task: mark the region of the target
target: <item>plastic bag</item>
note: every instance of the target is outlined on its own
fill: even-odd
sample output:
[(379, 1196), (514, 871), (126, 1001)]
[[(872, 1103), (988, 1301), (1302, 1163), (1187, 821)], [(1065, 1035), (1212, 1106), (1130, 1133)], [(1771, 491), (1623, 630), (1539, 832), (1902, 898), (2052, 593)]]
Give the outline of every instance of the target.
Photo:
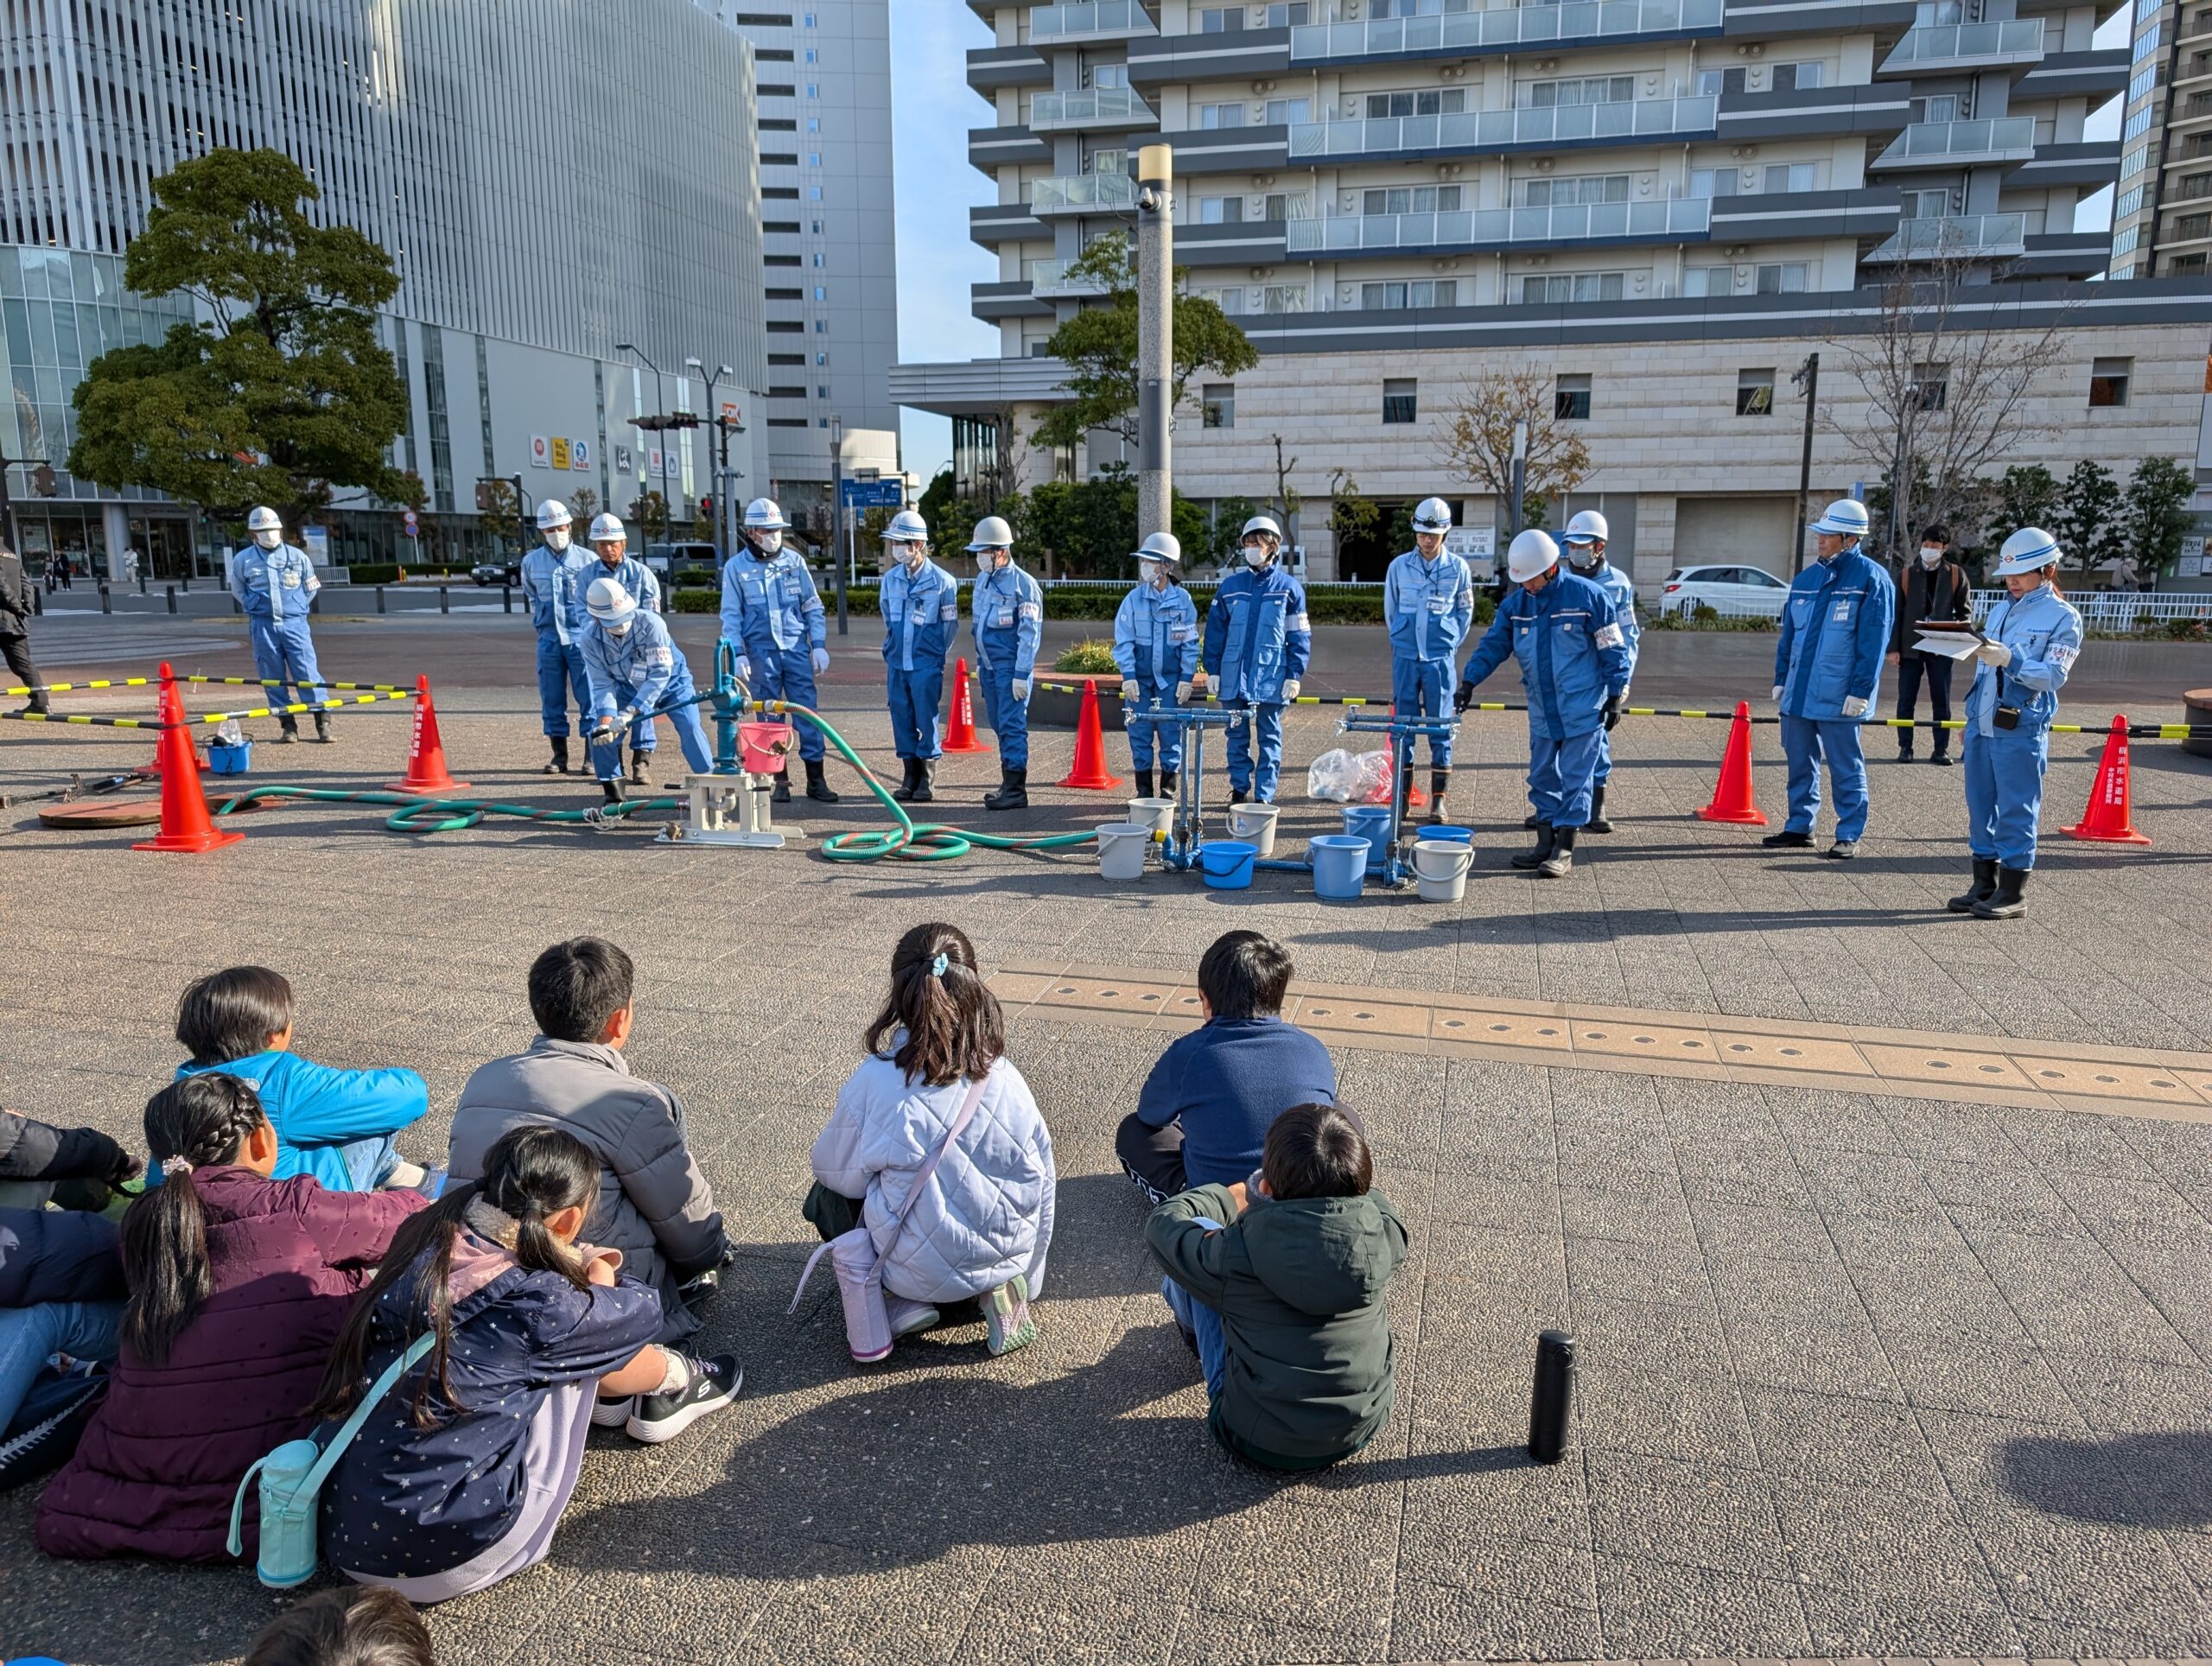
[(1338, 747), (1319, 756), (1308, 770), (1308, 793), (1312, 798), (1341, 803), (1366, 802), (1371, 794), (1380, 792), (1387, 796), (1389, 769), (1387, 749), (1358, 754)]
[(217, 728), (215, 733), (216, 740), (222, 745), (234, 747), (243, 744), (245, 740), (244, 731), (237, 719), (227, 719)]

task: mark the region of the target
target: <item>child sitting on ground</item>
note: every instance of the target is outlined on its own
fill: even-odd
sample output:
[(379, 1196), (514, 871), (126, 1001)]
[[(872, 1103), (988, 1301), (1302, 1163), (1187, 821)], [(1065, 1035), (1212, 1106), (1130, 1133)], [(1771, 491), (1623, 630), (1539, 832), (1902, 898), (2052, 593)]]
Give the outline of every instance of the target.
[(628, 1404), (627, 1432), (643, 1443), (664, 1442), (734, 1399), (743, 1376), (734, 1356), (702, 1360), (652, 1345), (663, 1323), (656, 1291), (620, 1271), (621, 1254), (578, 1241), (600, 1189), (600, 1162), (579, 1140), (555, 1127), (519, 1126), (500, 1137), (486, 1154), (482, 1179), (449, 1186), (435, 1206), (404, 1230), (340, 1339), (314, 1408), (326, 1418), (345, 1418), (389, 1364), (427, 1330), (435, 1343), (373, 1408), (330, 1474), (322, 1496), (322, 1546), (327, 1559), (356, 1582), (389, 1587), (414, 1603), (433, 1603), (487, 1587), (542, 1561), (577, 1481), (595, 1402)]
[[(1003, 1013), (979, 971), (971, 943), (956, 926), (935, 922), (908, 930), (893, 950), (889, 999), (865, 1035), (868, 1056), (842, 1088), (830, 1119), (813, 1147), (815, 1183), (804, 1211), (826, 1241), (866, 1223), (881, 1257), (882, 1282), (894, 1338), (939, 1324), (941, 1304), (981, 1298), (991, 1353), (1012, 1352), (1036, 1335), (1027, 1304), (1041, 1294), (1054, 1217), (1056, 1176), (1050, 1135), (1025, 1079), (1004, 1053)], [(976, 1110), (901, 1224), (893, 1219), (930, 1155), (944, 1141), (976, 1083), (982, 1086)]]
[[(275, 1180), (279, 1141), (252, 1088), (238, 1077), (212, 1071), (165, 1087), (145, 1108), (145, 1135), (164, 1182), (131, 1205), (121, 1228), (122, 1269), (128, 1288), (110, 1389), (67, 1464), (46, 1487), (35, 1520), (37, 1544), (50, 1555), (82, 1558), (138, 1554), (174, 1561), (223, 1561), (233, 1497), (248, 1468), (279, 1444), (307, 1434), (314, 1425), (306, 1410), (350, 1307), (404, 1220), (427, 1203), (413, 1191), (362, 1195), (327, 1191), (308, 1175)], [(249, 1501), (248, 1557), (258, 1536)]]
[[(1386, 1282), (1408, 1253), (1408, 1235), (1401, 1218), (1372, 1185), (1372, 1159), (1363, 1133), (1350, 1113), (1331, 1105), (1309, 1103), (1286, 1110), (1268, 1129), (1255, 1191), (1243, 1185), (1200, 1186), (1163, 1202), (1147, 1221), (1147, 1243), (1168, 1275), (1161, 1292), (1189, 1344), (1198, 1349), (1210, 1402), (1209, 1428), (1224, 1447), (1250, 1462), (1294, 1472), (1322, 1467), (1362, 1450), (1385, 1425), (1393, 1402), (1393, 1345), (1384, 1301)], [(1220, 1315), (1211, 1350), (1193, 1326), (1193, 1304), (1205, 1303)]]
[(1284, 946), (1256, 932), (1238, 929), (1218, 937), (1203, 956), (1197, 973), (1204, 1026), (1172, 1041), (1144, 1083), (1137, 1109), (1124, 1118), (1116, 1135), (1116, 1153), (1126, 1173), (1155, 1205), (1193, 1186), (1245, 1181), (1257, 1166), (1267, 1130), (1278, 1115), (1294, 1104), (1333, 1102), (1338, 1090), (1333, 1065), (1324, 1044), (1281, 1017), (1293, 966)]
[(436, 1666), (436, 1657), (428, 1628), (411, 1606), (396, 1593), (378, 1587), (330, 1589), (304, 1599), (271, 1621), (257, 1634), (243, 1666)]
[(138, 1176), (140, 1162), (111, 1137), (91, 1127), (67, 1129), (45, 1123), (11, 1110), (0, 1110), (0, 1206), (29, 1209), (41, 1208), (50, 1202), (61, 1210), (99, 1211), (110, 1205), (115, 1189)]
[(346, 1070), (321, 1065), (291, 1053), (295, 999), (289, 982), (270, 969), (246, 965), (212, 974), (191, 982), (181, 999), (175, 1036), (192, 1057), (177, 1072), (180, 1080), (213, 1071), (242, 1078), (253, 1089), (278, 1138), (276, 1180), (310, 1174), (328, 1192), (361, 1192), (422, 1184), (425, 1171), (399, 1158), (394, 1136), (426, 1114), (429, 1097), (422, 1077), (407, 1069)]
[(448, 1150), (449, 1183), (482, 1175), (488, 1150), (505, 1133), (519, 1125), (541, 1124), (563, 1129), (591, 1150), (600, 1167), (591, 1230), (594, 1243), (622, 1251), (626, 1273), (660, 1293), (661, 1341), (678, 1342), (699, 1326), (689, 1301), (711, 1294), (715, 1273), (733, 1254), (713, 1194), (688, 1145), (683, 1107), (671, 1090), (632, 1076), (623, 1052), (634, 1022), (634, 967), (629, 956), (612, 943), (587, 936), (556, 944), (538, 956), (528, 972), (528, 999), (540, 1032), (524, 1052), (490, 1062), (474, 1071), (459, 1097)]

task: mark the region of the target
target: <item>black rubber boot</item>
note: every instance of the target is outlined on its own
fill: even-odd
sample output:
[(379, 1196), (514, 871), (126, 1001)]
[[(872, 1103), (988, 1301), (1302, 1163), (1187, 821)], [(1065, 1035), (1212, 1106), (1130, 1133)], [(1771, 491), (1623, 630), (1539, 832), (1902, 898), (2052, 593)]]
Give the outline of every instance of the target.
[(296, 714), (285, 713), (279, 715), (280, 733), (276, 744), (287, 745), (297, 743), (300, 739)]
[(609, 805), (625, 802), (623, 785), (620, 779), (607, 780), (600, 782), (605, 800)]
[(807, 783), (804, 795), (810, 800), (826, 803), (841, 802), (841, 796), (828, 785), (824, 773), (824, 760), (804, 760)]
[(771, 797), (772, 804), (790, 804), (792, 797), (789, 779), (787, 764), (785, 771), (777, 775)]
[(1589, 820), (1585, 825), (1587, 831), (1593, 834), (1608, 834), (1613, 831), (1613, 824), (1603, 814), (1607, 789), (1604, 785), (1593, 786)]
[(1432, 768), (1429, 785), (1430, 804), (1428, 811), (1422, 820), (1426, 825), (1439, 825), (1444, 823), (1446, 818), (1446, 803), (1451, 780), (1450, 770)]
[(643, 787), (651, 785), (651, 780), (647, 772), (647, 766), (652, 755), (650, 752), (633, 749), (632, 753), (632, 766), (628, 779), (631, 785)]
[(569, 773), (570, 763), (567, 736), (549, 737), (551, 752), (550, 760), (543, 768), (542, 773), (548, 775)]
[(1179, 772), (1173, 769), (1165, 769), (1160, 772), (1159, 785), (1160, 797), (1175, 798), (1179, 795)]
[(917, 760), (916, 764), (916, 785), (911, 798), (912, 802), (924, 804), (934, 802), (933, 779), (937, 766), (937, 760)]
[(1524, 818), (1522, 824), (1523, 830), (1535, 830), (1542, 825), (1536, 815), (1533, 813)]
[(1249, 801), (1249, 796), (1244, 790), (1232, 788), (1230, 798), (1230, 805), (1241, 804)]
[(1763, 847), (1773, 849), (1811, 849), (1815, 843), (1810, 831), (1796, 831), (1786, 830), (1764, 836), (1760, 842)]
[(1154, 792), (1154, 772), (1149, 768), (1141, 768), (1135, 771), (1136, 797), (1147, 798), (1156, 796)]
[(1538, 876), (1551, 879), (1565, 877), (1572, 872), (1574, 848), (1580, 830), (1573, 828), (1556, 830), (1551, 854), (1535, 868)]
[(891, 795), (894, 799), (902, 802), (909, 802), (913, 799), (920, 777), (920, 760), (910, 757), (901, 759), (903, 774), (900, 785), (893, 789)]
[(330, 721), (328, 713), (319, 710), (313, 714), (315, 733), (315, 740), (318, 743), (327, 744), (331, 742)]
[(1998, 884), (1998, 863), (1995, 859), (1984, 859), (1977, 857), (1973, 859), (1973, 882), (1967, 891), (1948, 900), (1946, 906), (1949, 912), (1965, 913), (1975, 912), (1978, 905), (1986, 902), (1995, 894)]
[(1027, 809), (1028, 799), (1026, 789), (1027, 768), (1003, 768), (1001, 785), (998, 792), (986, 797), (983, 802), (984, 809), (995, 811)]
[(1994, 894), (1974, 904), (1970, 911), (1975, 917), (1988, 919), (2009, 919), (2022, 917), (2026, 911), (2023, 893), (2030, 871), (1999, 866)]
[(1556, 831), (1550, 823), (1539, 822), (1535, 825), (1537, 838), (1535, 847), (1530, 850), (1510, 857), (1510, 863), (1514, 868), (1525, 869), (1537, 868), (1551, 858), (1557, 838)]

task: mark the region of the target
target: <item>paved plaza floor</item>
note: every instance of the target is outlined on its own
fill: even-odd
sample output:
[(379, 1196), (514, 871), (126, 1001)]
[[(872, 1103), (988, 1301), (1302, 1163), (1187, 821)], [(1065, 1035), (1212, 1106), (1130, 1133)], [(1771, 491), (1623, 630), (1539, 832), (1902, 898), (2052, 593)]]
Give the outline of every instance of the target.
[[(640, 967), (635, 1068), (675, 1087), (741, 1252), (703, 1338), (746, 1364), (739, 1405), (658, 1449), (599, 1433), (549, 1562), (506, 1585), (430, 1612), (443, 1659), (457, 1662), (1291, 1661), (1906, 1656), (2145, 1657), (2212, 1655), (2212, 761), (2139, 742), (2133, 810), (2150, 849), (2093, 848), (2056, 835), (2087, 802), (2098, 740), (2055, 742), (2044, 853), (2024, 921), (1981, 925), (1942, 912), (1965, 873), (1960, 771), (1878, 761), (1866, 855), (1834, 864), (1690, 817), (1712, 791), (1725, 724), (1632, 722), (1620, 730), (1612, 836), (1586, 840), (1566, 882), (1518, 874), (1522, 719), (1471, 719), (1455, 808), (1478, 830), (1465, 901), (1322, 903), (1288, 874), (1225, 894), (1163, 873), (1116, 889), (1083, 855), (837, 868), (810, 854), (822, 832), (881, 824), (869, 804), (793, 807), (803, 845), (775, 854), (652, 845), (646, 825), (603, 832), (514, 823), (422, 838), (385, 832), (382, 810), (276, 807), (240, 820), (246, 841), (200, 859), (132, 854), (129, 836), (41, 831), (26, 806), (0, 811), (0, 1102), (124, 1136), (175, 1063), (175, 997), (200, 970), (262, 961), (295, 982), (302, 1052), (336, 1065), (411, 1064), (429, 1079), (433, 1111), (402, 1145), (432, 1158), (468, 1071), (530, 1039), (523, 970), (548, 941), (588, 931), (621, 941)], [(1162, 1046), (1183, 1024), (1198, 953), (1232, 925), (1280, 936), (1297, 960), (1298, 1018), (1328, 1040), (1414, 1244), (1392, 1289), (1398, 1409), (1373, 1449), (1331, 1473), (1287, 1480), (1240, 1467), (1205, 1434), (1203, 1389), (1162, 1306), (1110, 1136)], [(993, 1362), (975, 1326), (904, 1344), (886, 1367), (853, 1368), (830, 1283), (785, 1313), (813, 1232), (798, 1216), (810, 1143), (855, 1061), (899, 932), (941, 917), (970, 932), (1011, 1019), (1011, 1049), (1053, 1129), (1061, 1223), (1037, 1345)], [(0, 1656), (35, 1651), (86, 1664), (230, 1661), (281, 1603), (245, 1570), (50, 1563), (32, 1548), (26, 1491), (0, 1497)], [(365, 682), (432, 675), (454, 773), (500, 799), (586, 804), (589, 783), (543, 779), (525, 632), (457, 620), (335, 624), (319, 633), (327, 674)], [(234, 626), (186, 620), (41, 620), (51, 676), (246, 668)], [(2178, 690), (2212, 683), (2202, 649), (2089, 645), (2068, 715), (2178, 719)], [(397, 778), (410, 719), (404, 704), (343, 714), (333, 747), (256, 747), (254, 779), (368, 786)], [(142, 762), (144, 734), (0, 726), (0, 794)], [(1649, 659), (1641, 696), (1716, 706), (1765, 687), (1756, 645), (1681, 637)], [(1573, 1332), (1583, 1360), (1567, 1460), (1537, 1467), (1524, 1454), (1534, 1339), (1550, 1326)], [(869, 620), (823, 700), (878, 771), (891, 769)], [(1336, 824), (1303, 793), (1303, 762), (1334, 741), (1332, 715), (1292, 718), (1284, 847)], [(1376, 691), (1380, 633), (1331, 635), (1308, 688)], [(1044, 790), (1024, 827), (1058, 831), (1107, 819), (1119, 797)], [(942, 818), (978, 827), (993, 758), (947, 761)], [(1760, 729), (1760, 802), (1779, 823), (1780, 754)], [(1036, 779), (1065, 773), (1064, 734), (1039, 738)], [(136, 690), (74, 702), (81, 711), (149, 710)], [(699, 664), (712, 621), (683, 620), (679, 634)]]

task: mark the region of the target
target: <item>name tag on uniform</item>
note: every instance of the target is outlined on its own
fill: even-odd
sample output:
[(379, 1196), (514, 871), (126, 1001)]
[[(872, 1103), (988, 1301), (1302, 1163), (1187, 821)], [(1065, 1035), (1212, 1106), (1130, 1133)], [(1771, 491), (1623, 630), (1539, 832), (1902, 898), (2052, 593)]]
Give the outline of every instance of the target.
[(926, 624), (931, 616), (928, 605), (925, 603), (912, 609), (910, 613), (910, 623)]
[(1176, 626), (1170, 628), (1169, 639), (1175, 643), (1184, 643), (1191, 640), (1195, 633), (1192, 628), (1187, 626)]
[(1014, 614), (1009, 611), (1001, 611), (993, 616), (992, 622), (995, 628), (1009, 628), (1014, 624)]
[(1833, 622), (1848, 622), (1851, 615), (1852, 603), (1847, 600), (1836, 601), (1832, 617)]
[(1429, 611), (1433, 614), (1441, 614), (1449, 611), (1452, 599), (1442, 595), (1430, 597), (1428, 603)]
[(283, 576), (282, 581), (283, 588), (289, 589), (300, 588), (301, 581), (297, 574), (287, 571)]

